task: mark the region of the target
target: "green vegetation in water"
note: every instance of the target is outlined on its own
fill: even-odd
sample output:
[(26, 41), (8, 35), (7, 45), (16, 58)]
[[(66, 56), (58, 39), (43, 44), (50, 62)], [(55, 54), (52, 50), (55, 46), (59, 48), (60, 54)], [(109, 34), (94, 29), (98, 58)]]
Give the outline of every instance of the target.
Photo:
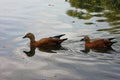
[(98, 20), (95, 21), (99, 22), (106, 22), (108, 20), (102, 19)]
[(104, 18), (105, 16), (108, 20), (106, 21), (111, 22), (112, 22), (115, 21), (113, 22), (120, 20), (120, 16), (116, 16), (120, 14), (120, 11), (119, 13), (117, 12), (112, 11), (110, 12), (104, 12)]
[(112, 34), (120, 34), (120, 26), (116, 26), (116, 27), (104, 29), (100, 29), (96, 31), (108, 31)]
[(69, 16), (76, 17), (79, 19), (90, 19), (92, 16), (89, 14), (87, 14), (81, 11), (73, 10), (68, 10), (67, 13)]
[[(95, 21), (97, 22), (106, 22), (110, 24), (113, 28), (108, 29), (110, 30), (106, 29), (109, 31), (111, 32), (109, 33), (113, 33), (117, 34), (115, 33), (119, 34), (120, 27), (116, 29), (115, 30), (116, 26), (120, 26), (120, 0), (67, 0), (67, 2), (69, 2), (71, 6), (72, 7), (76, 8), (73, 10), (69, 10), (67, 11), (67, 15), (71, 16), (72, 17), (78, 18), (79, 19), (88, 20), (94, 17), (103, 17), (106, 19), (99, 19)], [(84, 23), (87, 25), (89, 25), (89, 23)], [(93, 13), (97, 13), (98, 14), (93, 14)], [(86, 12), (83, 12), (84, 11)]]
[(98, 0), (71, 0), (69, 1), (71, 6), (77, 8), (85, 9), (90, 12), (99, 12), (103, 10), (103, 5), (102, 7), (100, 2), (102, 1)]
[(120, 22), (112, 22), (111, 25), (120, 25)]
[(95, 14), (91, 16), (99, 17), (102, 17), (104, 15), (102, 14)]
[(84, 23), (87, 25), (91, 25), (95, 23), (89, 22)]
[[(68, 10), (67, 13), (69, 13), (69, 11), (73, 12), (71, 13), (78, 13), (74, 15), (70, 15), (72, 16), (76, 17), (74, 16), (81, 18), (77, 15), (81, 15), (81, 12), (76, 12), (77, 10), (78, 9), (84, 9), (88, 12), (83, 14), (86, 14), (89, 15), (87, 14), (92, 15), (89, 13), (96, 12), (101, 12), (104, 14), (99, 14), (93, 15), (91, 16), (103, 17), (101, 16), (106, 17), (111, 19), (116, 18), (115, 16), (120, 13), (120, 9), (119, 8), (120, 4), (120, 0), (69, 0), (69, 2), (71, 6), (71, 7), (75, 7), (76, 9), (76, 10)], [(109, 12), (104, 12), (105, 10), (109, 10)]]
[(101, 12), (106, 9), (109, 10), (113, 10), (114, 11), (119, 10), (120, 2), (120, 0), (69, 0), (69, 2), (72, 8), (73, 7), (78, 8), (85, 9), (90, 12)]

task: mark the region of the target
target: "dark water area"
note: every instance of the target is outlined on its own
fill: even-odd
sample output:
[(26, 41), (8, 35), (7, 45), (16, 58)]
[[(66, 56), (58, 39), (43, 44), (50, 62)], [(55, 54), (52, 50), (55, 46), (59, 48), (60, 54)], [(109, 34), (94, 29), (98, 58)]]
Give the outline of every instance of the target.
[[(118, 0), (80, 0), (1, 0), (0, 5), (0, 62), (0, 80), (102, 80), (120, 80), (120, 6), (120, 1)], [(41, 38), (53, 36), (61, 34), (67, 34), (63, 38), (68, 38), (68, 40), (62, 43), (62, 49), (56, 50), (51, 50), (55, 53), (41, 49), (35, 48), (37, 49), (31, 48), (30, 52), (29, 41), (30, 40), (21, 38), (28, 32), (32, 32), (36, 36), (36, 40), (39, 40)], [(98, 38), (116, 38), (112, 41), (116, 41), (118, 42), (112, 45), (113, 50), (90, 50), (84, 51), (84, 42), (80, 41), (87, 34), (92, 40)]]

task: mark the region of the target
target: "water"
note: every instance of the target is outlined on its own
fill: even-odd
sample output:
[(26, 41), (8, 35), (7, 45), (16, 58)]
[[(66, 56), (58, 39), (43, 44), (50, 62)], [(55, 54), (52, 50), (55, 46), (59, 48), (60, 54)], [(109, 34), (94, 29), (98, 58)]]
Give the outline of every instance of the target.
[[(120, 16), (119, 7), (119, 0), (115, 1), (118, 3), (116, 3), (112, 0), (113, 6), (111, 7), (104, 2), (104, 0), (101, 4), (95, 4), (99, 2), (92, 2), (88, 4), (88, 0), (82, 2), (82, 0), (71, 0), (67, 1), (61, 0), (10, 0), (1, 0), (0, 6), (0, 63), (0, 79), (3, 80), (102, 80), (119, 80), (120, 78), (120, 68), (119, 70), (120, 64), (120, 38), (119, 34), (120, 28)], [(21, 39), (27, 32), (31, 32), (35, 34), (37, 40), (44, 37), (54, 36), (60, 34), (67, 34), (62, 38), (69, 38), (61, 45), (66, 49), (60, 50), (54, 50), (55, 53), (46, 52), (36, 49), (35, 50), (35, 54), (30, 54), (32, 55), (28, 56), (22, 51), (30, 51), (29, 43), (29, 39)], [(86, 35), (90, 36), (91, 39), (100, 38), (109, 38), (114, 37), (116, 42), (112, 47), (115, 51), (100, 52), (91, 50), (87, 53), (82, 52), (84, 49), (84, 42), (79, 41)], [(96, 8), (89, 7), (94, 4)], [(79, 8), (79, 4), (81, 5)]]

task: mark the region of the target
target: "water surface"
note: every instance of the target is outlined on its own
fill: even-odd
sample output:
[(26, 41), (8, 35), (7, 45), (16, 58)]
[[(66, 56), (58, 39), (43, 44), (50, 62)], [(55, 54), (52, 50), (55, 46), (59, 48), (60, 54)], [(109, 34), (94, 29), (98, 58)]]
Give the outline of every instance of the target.
[[(0, 40), (0, 79), (3, 80), (102, 80), (119, 80), (120, 78), (120, 36), (120, 13), (119, 9), (120, 1), (116, 0), (116, 2), (113, 0), (108, 4), (108, 2), (103, 0), (100, 1), (96, 0), (91, 1), (89, 0), (84, 1), (82, 0), (2, 0), (0, 3)], [(52, 50), (57, 53), (54, 53), (42, 51), (38, 49), (35, 49), (35, 54), (27, 55), (23, 52), (25, 51), (29, 52), (30, 50), (29, 43), (29, 39), (21, 39), (27, 32), (31, 32), (35, 34), (37, 40), (44, 37), (54, 36), (60, 34), (67, 34), (62, 38), (69, 38), (62, 45), (65, 49), (57, 50)], [(92, 40), (96, 38), (109, 38), (114, 37), (116, 42), (112, 47), (115, 51), (102, 51), (102, 52), (90, 50), (89, 52), (85, 53), (81, 50), (84, 50), (84, 42), (79, 41), (87, 34)]]

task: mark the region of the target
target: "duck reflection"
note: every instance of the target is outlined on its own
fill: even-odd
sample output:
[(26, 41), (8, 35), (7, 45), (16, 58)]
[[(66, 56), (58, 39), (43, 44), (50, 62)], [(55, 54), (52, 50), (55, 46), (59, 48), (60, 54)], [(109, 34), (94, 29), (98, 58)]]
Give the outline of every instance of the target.
[(30, 51), (22, 51), (29, 57), (31, 57), (35, 55), (35, 51), (36, 47), (30, 47)]
[(61, 46), (51, 47), (36, 47), (30, 46), (30, 51), (22, 51), (29, 57), (31, 57), (35, 55), (35, 52), (36, 48), (40, 51), (50, 53), (57, 53), (57, 52), (53, 50), (65, 50), (67, 49)]
[(91, 51), (102, 53), (112, 54), (111, 53), (111, 51), (115, 51), (114, 52), (116, 51), (111, 47), (105, 48), (91, 48), (85, 47), (85, 49), (83, 50), (79, 50), (82, 52), (87, 54)]

